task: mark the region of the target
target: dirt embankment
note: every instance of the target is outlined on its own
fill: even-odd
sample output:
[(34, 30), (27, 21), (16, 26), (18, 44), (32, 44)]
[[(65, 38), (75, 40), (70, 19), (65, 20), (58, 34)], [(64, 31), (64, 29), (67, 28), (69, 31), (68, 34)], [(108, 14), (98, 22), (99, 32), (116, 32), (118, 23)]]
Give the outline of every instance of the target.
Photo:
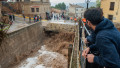
[[(36, 56), (34, 55), (36, 57), (27, 58), (27, 61), (25, 61), (16, 66), (12, 65), (15, 66), (10, 68), (67, 68), (68, 52), (68, 48), (69, 44), (73, 44), (74, 40), (74, 35), (75, 37), (74, 33), (57, 33), (57, 34), (53, 32), (54, 33), (48, 33), (44, 39), (43, 45), (44, 44), (38, 52)], [(34, 51), (30, 54), (36, 53), (36, 51)], [(42, 66), (42, 67), (40, 66), (41, 64)]]
[(57, 52), (63, 54), (67, 59), (68, 57), (68, 50), (69, 44), (73, 44), (75, 35), (73, 34), (75, 33), (70, 33), (72, 32), (68, 33), (62, 33), (56, 34), (50, 37), (49, 37), (46, 39), (44, 44), (45, 44), (48, 50), (53, 50), (51, 51)]

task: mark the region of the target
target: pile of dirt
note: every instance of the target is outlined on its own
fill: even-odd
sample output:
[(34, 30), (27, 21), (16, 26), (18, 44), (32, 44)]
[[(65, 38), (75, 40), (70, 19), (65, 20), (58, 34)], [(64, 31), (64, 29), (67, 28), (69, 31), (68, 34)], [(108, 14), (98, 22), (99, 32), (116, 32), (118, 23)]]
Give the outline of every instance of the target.
[(39, 55), (38, 60), (39, 61), (38, 64), (40, 65), (41, 64), (45, 64), (43, 65), (47, 68), (51, 67), (49, 68), (67, 68), (67, 59), (66, 59), (64, 55), (63, 57), (63, 55), (56, 52), (44, 51), (43, 50), (41, 55)]
[(70, 33), (66, 32), (68, 33), (60, 33), (53, 36), (49, 38), (45, 41), (45, 44), (48, 50), (53, 50), (51, 51), (57, 52), (63, 54), (67, 59), (68, 57), (68, 50), (69, 44), (73, 44), (75, 35), (73, 32), (68, 32)]

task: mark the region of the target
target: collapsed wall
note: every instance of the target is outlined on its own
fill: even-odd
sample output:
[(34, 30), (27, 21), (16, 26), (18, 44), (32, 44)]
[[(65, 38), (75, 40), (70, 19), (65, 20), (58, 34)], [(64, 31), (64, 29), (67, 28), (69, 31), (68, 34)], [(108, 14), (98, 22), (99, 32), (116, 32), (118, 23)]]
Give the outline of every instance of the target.
[(21, 29), (8, 34), (8, 37), (5, 39), (0, 47), (0, 67), (3, 68), (8, 68), (9, 65), (16, 61), (16, 62), (20, 60), (20, 58), (21, 58), (28, 55), (31, 51), (32, 53), (32, 50), (37, 48), (41, 46), (42, 45), (43, 35), (44, 35), (43, 33), (43, 29), (41, 25), (39, 24), (41, 23), (35, 23), (31, 25)]

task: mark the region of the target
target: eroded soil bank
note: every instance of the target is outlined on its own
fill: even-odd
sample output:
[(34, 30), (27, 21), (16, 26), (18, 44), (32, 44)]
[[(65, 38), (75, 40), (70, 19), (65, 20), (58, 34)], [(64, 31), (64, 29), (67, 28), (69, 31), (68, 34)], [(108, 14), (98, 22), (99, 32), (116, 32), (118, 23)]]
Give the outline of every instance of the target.
[(18, 64), (17, 65), (13, 65), (12, 68), (67, 68), (68, 62), (67, 63), (68, 57), (68, 48), (69, 44), (73, 44), (74, 40), (74, 33), (64, 33), (66, 32), (62, 33), (64, 32), (59, 33), (49, 32), (51, 33), (47, 33), (45, 34), (44, 43), (43, 41), (44, 45), (37, 51), (36, 50), (32, 53), (33, 54), (29, 56)]

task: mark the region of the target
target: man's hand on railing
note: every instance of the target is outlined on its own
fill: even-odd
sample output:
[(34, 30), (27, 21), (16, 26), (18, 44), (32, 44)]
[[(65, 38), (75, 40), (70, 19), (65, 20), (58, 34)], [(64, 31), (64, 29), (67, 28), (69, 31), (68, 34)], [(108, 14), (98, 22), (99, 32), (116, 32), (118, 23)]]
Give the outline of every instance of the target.
[(87, 38), (85, 38), (84, 43), (86, 44), (90, 43), (87, 41)]
[(88, 54), (87, 57), (87, 59), (89, 63), (93, 63), (94, 61), (94, 55), (92, 54)]
[(86, 60), (87, 57), (88, 52), (89, 54), (90, 48), (89, 47), (87, 48), (84, 50), (83, 49), (82, 55)]

